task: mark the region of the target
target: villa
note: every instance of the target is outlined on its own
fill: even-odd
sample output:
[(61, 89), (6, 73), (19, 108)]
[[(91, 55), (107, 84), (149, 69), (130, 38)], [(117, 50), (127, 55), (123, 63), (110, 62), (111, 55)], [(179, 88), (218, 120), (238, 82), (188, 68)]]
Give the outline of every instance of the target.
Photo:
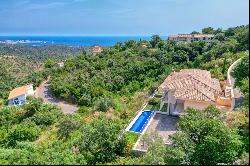
[(214, 37), (214, 35), (212, 34), (180, 34), (176, 35), (169, 35), (168, 40), (173, 40), (179, 43), (189, 43), (194, 42), (203, 41), (207, 43), (209, 43), (213, 41)]
[(145, 134), (151, 135), (151, 132), (157, 132), (161, 136), (163, 140), (166, 145), (172, 144), (170, 136), (176, 132), (176, 125), (179, 119), (179, 116), (185, 113), (184, 110), (188, 108), (193, 108), (198, 110), (202, 110), (212, 105), (219, 109), (223, 111), (229, 111), (233, 109), (234, 105), (234, 101), (232, 91), (228, 86), (228, 80), (222, 81), (217, 80), (219, 79), (212, 78), (211, 74), (209, 71), (198, 69), (183, 69), (178, 72), (174, 71), (170, 74), (158, 88), (158, 92), (159, 96), (162, 96), (160, 100), (160, 108), (152, 110), (146, 110), (144, 105), (142, 109), (128, 126), (125, 131), (135, 132), (140, 134), (139, 138), (133, 147), (133, 152), (146, 152), (149, 145), (142, 139)]
[(160, 110), (164, 109), (164, 104), (168, 115), (178, 115), (182, 114), (185, 109), (189, 107), (201, 110), (206, 108), (211, 105), (217, 105), (216, 101), (222, 97), (223, 95), (219, 80), (212, 78), (210, 72), (205, 70), (195, 69), (185, 69), (178, 72), (172, 72), (165, 80), (160, 86), (158, 90), (163, 94), (160, 105)]
[(16, 106), (17, 105), (21, 105), (25, 104), (26, 100), (26, 97), (29, 96), (33, 96), (34, 94), (33, 86), (34, 85), (31, 84), (27, 85), (13, 89), (10, 93), (8, 99), (8, 105), (12, 105)]
[(96, 46), (98, 45), (92, 47), (92, 52), (94, 55), (98, 53), (101, 53), (102, 51), (102, 47), (100, 46)]

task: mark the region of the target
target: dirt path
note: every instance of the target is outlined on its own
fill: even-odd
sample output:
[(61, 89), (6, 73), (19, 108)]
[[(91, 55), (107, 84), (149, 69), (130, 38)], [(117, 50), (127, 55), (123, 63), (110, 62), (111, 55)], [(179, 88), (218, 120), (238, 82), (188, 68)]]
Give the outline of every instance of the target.
[(77, 111), (78, 109), (78, 107), (76, 105), (70, 104), (64, 101), (62, 101), (58, 99), (49, 92), (49, 88), (50, 84), (48, 83), (49, 79), (48, 77), (48, 80), (43, 81), (36, 90), (36, 92), (35, 96), (43, 99), (45, 103), (52, 104), (53, 104), (59, 107), (65, 113), (73, 113)]

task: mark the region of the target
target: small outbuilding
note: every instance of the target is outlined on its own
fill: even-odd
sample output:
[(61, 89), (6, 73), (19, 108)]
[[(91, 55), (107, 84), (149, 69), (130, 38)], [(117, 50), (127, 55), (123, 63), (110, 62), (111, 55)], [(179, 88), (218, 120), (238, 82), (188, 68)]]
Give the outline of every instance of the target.
[(33, 86), (34, 85), (31, 84), (27, 85), (19, 87), (16, 88), (11, 91), (8, 98), (8, 105), (21, 105), (25, 104), (26, 100), (26, 97), (29, 96), (33, 96), (34, 94)]

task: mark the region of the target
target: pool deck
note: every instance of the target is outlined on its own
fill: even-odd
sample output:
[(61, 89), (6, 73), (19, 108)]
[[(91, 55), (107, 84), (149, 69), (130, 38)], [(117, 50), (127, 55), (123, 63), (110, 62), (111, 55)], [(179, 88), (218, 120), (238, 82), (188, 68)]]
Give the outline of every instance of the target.
[[(156, 112), (154, 116), (148, 125), (148, 126), (145, 130), (141, 136), (145, 134), (148, 134), (153, 131), (157, 131), (158, 134), (162, 137), (165, 144), (170, 144), (169, 135), (170, 135), (176, 132), (176, 125), (178, 121), (179, 117), (173, 116), (171, 116), (164, 114)], [(148, 145), (147, 145), (141, 141), (140, 137), (136, 143), (133, 149), (133, 150), (140, 151), (146, 151), (148, 147)]]

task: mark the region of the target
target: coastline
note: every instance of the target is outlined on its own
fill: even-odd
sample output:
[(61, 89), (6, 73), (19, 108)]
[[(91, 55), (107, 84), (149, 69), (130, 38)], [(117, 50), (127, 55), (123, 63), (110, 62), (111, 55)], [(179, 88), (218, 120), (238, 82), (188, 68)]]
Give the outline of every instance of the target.
[[(17, 45), (39, 46), (54, 45), (76, 46), (91, 46), (95, 45), (106, 46), (111, 46), (119, 42), (123, 43), (129, 40), (133, 40), (138, 41), (143, 40), (147, 40), (147, 41), (151, 39), (151, 36), (0, 36), (0, 44)], [(163, 39), (168, 38), (165, 36), (163, 36)]]

